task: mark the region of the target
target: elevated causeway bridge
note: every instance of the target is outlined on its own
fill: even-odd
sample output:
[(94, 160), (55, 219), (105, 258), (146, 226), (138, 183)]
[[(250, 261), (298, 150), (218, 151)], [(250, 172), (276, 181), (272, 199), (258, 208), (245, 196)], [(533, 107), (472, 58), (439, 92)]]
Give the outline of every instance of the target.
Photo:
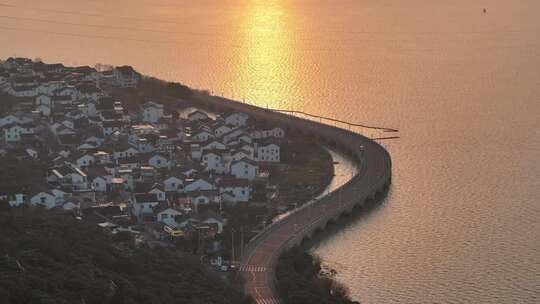
[(281, 303), (275, 287), (275, 267), (279, 256), (288, 249), (301, 243), (304, 238), (310, 238), (315, 231), (324, 229), (329, 222), (336, 221), (344, 214), (351, 213), (354, 207), (363, 205), (370, 200), (374, 200), (377, 195), (386, 191), (391, 182), (391, 159), (389, 153), (379, 144), (355, 132), (276, 111), (265, 109), (219, 97), (202, 96), (197, 96), (197, 100), (205, 104), (208, 108), (218, 110), (234, 110), (244, 112), (259, 121), (272, 123), (280, 126), (289, 132), (297, 132), (310, 136), (323, 144), (333, 147), (343, 153), (348, 155), (358, 163), (359, 172), (346, 183), (332, 192), (299, 208), (286, 217), (272, 224), (253, 238), (246, 246), (241, 268), (246, 282), (246, 290), (248, 294), (252, 295), (258, 304)]

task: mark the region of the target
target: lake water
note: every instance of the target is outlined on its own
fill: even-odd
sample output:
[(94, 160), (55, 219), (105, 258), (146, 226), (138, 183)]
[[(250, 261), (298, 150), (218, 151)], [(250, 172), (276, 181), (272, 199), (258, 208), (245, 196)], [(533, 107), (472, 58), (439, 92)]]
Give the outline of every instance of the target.
[(131, 64), (142, 72), (265, 106), (302, 110), (353, 121), (399, 128), (400, 140), (384, 141), (393, 158), (394, 170), (391, 191), (382, 206), (314, 247), (313, 251), (338, 272), (337, 278), (349, 286), (352, 295), (363, 303), (540, 303), (540, 0), (310, 0), (136, 1), (49, 0), (45, 1), (4, 0), (0, 2), (0, 58), (14, 55), (43, 58), (47, 62), (61, 61), (70, 64)]

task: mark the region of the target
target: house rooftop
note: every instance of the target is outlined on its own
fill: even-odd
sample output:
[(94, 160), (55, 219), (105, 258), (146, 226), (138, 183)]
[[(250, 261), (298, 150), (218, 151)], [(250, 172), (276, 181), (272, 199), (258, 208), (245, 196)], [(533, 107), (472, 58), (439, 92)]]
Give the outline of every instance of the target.
[(134, 197), (137, 203), (145, 203), (154, 202), (158, 202), (158, 199), (156, 194), (150, 193), (146, 193), (142, 194), (135, 194)]

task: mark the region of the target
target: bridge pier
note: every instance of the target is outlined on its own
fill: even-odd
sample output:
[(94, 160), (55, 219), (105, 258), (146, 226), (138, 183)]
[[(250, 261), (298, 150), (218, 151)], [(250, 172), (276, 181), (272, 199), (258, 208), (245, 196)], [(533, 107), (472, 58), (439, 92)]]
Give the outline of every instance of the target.
[[(243, 264), (267, 267), (272, 273), (257, 282), (258, 286), (263, 286), (269, 290), (268, 294), (261, 295), (256, 289), (248, 289), (247, 292), (256, 297), (256, 300), (272, 297), (277, 297), (273, 272), (274, 263), (282, 252), (311, 239), (313, 235), (325, 229), (329, 224), (337, 222), (341, 216), (346, 216), (358, 207), (362, 208), (374, 205), (376, 199), (387, 191), (391, 182), (391, 160), (387, 151), (381, 146), (365, 137), (352, 132), (329, 125), (320, 124), (313, 121), (275, 111), (271, 111), (246, 104), (226, 99), (200, 96), (200, 104), (212, 109), (226, 109), (244, 112), (257, 121), (271, 122), (284, 128), (287, 132), (304, 134), (333, 148), (352, 156), (356, 161), (361, 162), (369, 161), (369, 166), (363, 166), (364, 175), (357, 175), (339, 191), (339, 200), (350, 203), (344, 207), (333, 203), (337, 202), (337, 193), (333, 192), (314, 203), (327, 205), (324, 217), (315, 225), (309, 226), (305, 220), (306, 210), (291, 214), (288, 219), (280, 222), (258, 235), (250, 242), (249, 251), (245, 256)], [(279, 237), (280, 241), (276, 244), (276, 238), (268, 237), (277, 231), (287, 234), (287, 238)], [(267, 262), (258, 262), (266, 259), (269, 252), (272, 258)], [(254, 277), (249, 276), (244, 278), (253, 283)], [(360, 151), (359, 146), (364, 146), (365, 151)], [(263, 250), (256, 250), (260, 248), (266, 248)], [(368, 189), (376, 189), (374, 192)]]

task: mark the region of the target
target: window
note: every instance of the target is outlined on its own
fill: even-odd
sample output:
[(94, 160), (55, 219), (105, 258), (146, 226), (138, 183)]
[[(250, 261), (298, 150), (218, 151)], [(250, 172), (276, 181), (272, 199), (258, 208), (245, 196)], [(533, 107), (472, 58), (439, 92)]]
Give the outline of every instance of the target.
[(174, 189), (176, 186), (176, 185), (173, 181), (173, 183), (171, 183), (171, 185)]
[(161, 219), (167, 219), (168, 218), (168, 214), (162, 214), (161, 217)]
[(158, 165), (161, 164), (161, 160), (159, 159), (158, 158), (156, 162)]
[(46, 197), (40, 197), (41, 202), (43, 205), (46, 201)]

